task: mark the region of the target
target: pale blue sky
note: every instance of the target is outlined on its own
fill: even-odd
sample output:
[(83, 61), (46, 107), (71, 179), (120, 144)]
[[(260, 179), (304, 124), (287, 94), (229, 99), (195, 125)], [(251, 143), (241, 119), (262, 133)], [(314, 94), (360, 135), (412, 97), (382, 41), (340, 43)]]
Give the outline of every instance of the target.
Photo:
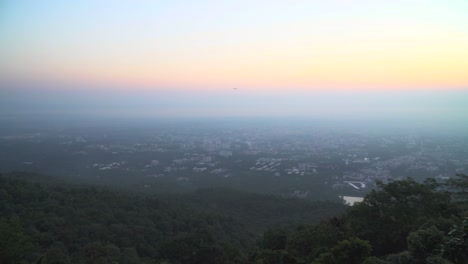
[(378, 118), (468, 121), (468, 73), (468, 1), (405, 0), (387, 1), (366, 0), (274, 1), (62, 1), (43, 1), (8, 0), (0, 2), (0, 115), (11, 117), (30, 114), (94, 114), (116, 116), (301, 116), (342, 119)]

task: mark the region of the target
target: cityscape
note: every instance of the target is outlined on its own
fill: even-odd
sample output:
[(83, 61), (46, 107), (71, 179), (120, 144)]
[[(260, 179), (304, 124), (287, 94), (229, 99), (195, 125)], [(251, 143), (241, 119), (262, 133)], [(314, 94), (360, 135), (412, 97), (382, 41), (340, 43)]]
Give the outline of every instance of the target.
[(270, 125), (266, 127), (236, 124), (215, 126), (195, 125), (189, 123), (170, 126), (150, 127), (137, 132), (123, 128), (119, 130), (93, 129), (50, 131), (12, 135), (1, 135), (0, 140), (0, 167), (2, 171), (24, 170), (78, 179), (111, 181), (115, 178), (134, 183), (135, 187), (150, 190), (158, 187), (163, 182), (173, 182), (177, 186), (190, 189), (217, 186), (229, 187), (278, 194), (288, 197), (307, 198), (318, 198), (313, 192), (328, 190), (328, 198), (339, 195), (363, 196), (376, 186), (377, 181), (385, 183), (410, 177), (422, 181), (429, 177), (442, 181), (468, 170), (468, 143), (465, 136), (453, 136), (410, 133), (369, 133), (358, 129), (344, 131), (323, 127), (306, 127), (301, 129)]

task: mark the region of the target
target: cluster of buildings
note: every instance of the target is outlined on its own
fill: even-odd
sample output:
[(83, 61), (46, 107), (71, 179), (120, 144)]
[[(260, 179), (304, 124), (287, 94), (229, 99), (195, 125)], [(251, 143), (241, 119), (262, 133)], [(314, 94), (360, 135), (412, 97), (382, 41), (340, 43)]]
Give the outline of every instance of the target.
[[(376, 181), (389, 181), (409, 177), (436, 177), (443, 179), (459, 173), (468, 173), (468, 162), (467, 141), (462, 138), (419, 137), (415, 135), (371, 135), (363, 133), (342, 132), (308, 129), (286, 129), (268, 128), (195, 129), (189, 132), (175, 128), (156, 131), (135, 137), (132, 133), (115, 137), (108, 134), (67, 135), (62, 133), (55, 137), (55, 143), (50, 143), (51, 136), (47, 135), (47, 140), (41, 140), (42, 135), (30, 136), (4, 137), (0, 138), (0, 145), (13, 141), (27, 141), (39, 147), (46, 143), (62, 149), (68, 159), (80, 159), (79, 166), (85, 163), (87, 172), (79, 172), (99, 175), (104, 172), (121, 171), (131, 171), (133, 175), (153, 177), (172, 177), (178, 181), (189, 182), (193, 176), (213, 175), (225, 178), (235, 177), (240, 173), (254, 177), (259, 174), (275, 177), (293, 177), (298, 179), (310, 177), (319, 177), (338, 190), (367, 190), (375, 186)], [(36, 160), (29, 158), (25, 161), (20, 152), (17, 156), (18, 166), (28, 167), (34, 164), (44, 165), (47, 157), (42, 156)], [(303, 197), (305, 190), (295, 190), (291, 192)], [(48, 168), (42, 167), (46, 173)], [(55, 164), (61, 160), (54, 160)]]

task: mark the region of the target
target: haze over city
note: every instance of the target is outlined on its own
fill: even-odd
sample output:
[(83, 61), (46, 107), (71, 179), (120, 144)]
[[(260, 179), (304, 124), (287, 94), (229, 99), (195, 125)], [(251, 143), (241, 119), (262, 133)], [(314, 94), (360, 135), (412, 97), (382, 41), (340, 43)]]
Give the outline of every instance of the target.
[(468, 0), (118, 0), (48, 0), (36, 1), (0, 0), (0, 263), (159, 264), (468, 264)]

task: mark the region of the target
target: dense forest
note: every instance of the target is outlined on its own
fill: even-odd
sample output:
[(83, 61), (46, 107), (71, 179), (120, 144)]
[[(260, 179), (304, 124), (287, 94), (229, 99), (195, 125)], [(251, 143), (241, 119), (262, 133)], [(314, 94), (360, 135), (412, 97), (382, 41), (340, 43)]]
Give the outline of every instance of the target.
[(468, 176), (462, 175), (445, 183), (439, 183), (430, 179), (422, 183), (409, 179), (379, 185), (377, 189), (367, 195), (364, 201), (352, 207), (333, 202), (300, 200), (261, 194), (256, 194), (227, 189), (204, 189), (182, 194), (152, 194), (132, 192), (82, 184), (72, 184), (44, 175), (16, 172), (0, 176), (0, 263), (237, 263), (291, 264), (308, 263), (468, 263)]
[(0, 177), (0, 243), (2, 263), (17, 263), (23, 260), (27, 262), (54, 263), (158, 263), (162, 260), (167, 260), (172, 263), (243, 263), (258, 237), (270, 227), (283, 227), (291, 230), (300, 224), (315, 223), (344, 211), (345, 205), (329, 202), (316, 202), (243, 192), (226, 189), (205, 189), (190, 193), (178, 194), (162, 194), (156, 195), (131, 191), (117, 190), (97, 186), (71, 184), (60, 179), (31, 173), (11, 173)]

